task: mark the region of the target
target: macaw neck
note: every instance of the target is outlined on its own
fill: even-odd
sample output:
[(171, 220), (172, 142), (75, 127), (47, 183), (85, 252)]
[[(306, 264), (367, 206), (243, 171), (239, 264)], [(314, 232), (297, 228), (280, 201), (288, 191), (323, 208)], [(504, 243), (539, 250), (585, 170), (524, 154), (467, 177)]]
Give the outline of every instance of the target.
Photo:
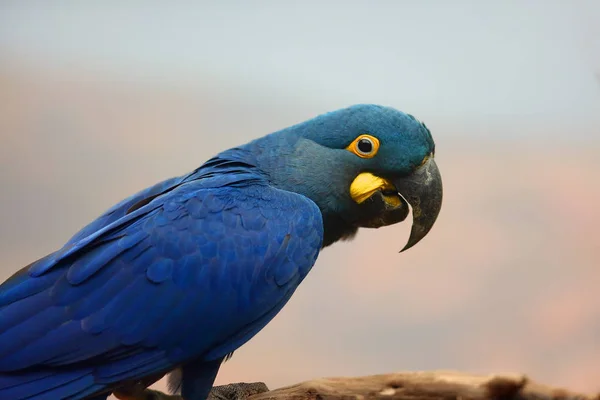
[(256, 176), (253, 182), (267, 184), (280, 189), (300, 194), (314, 201), (322, 212), (324, 228), (323, 248), (341, 239), (348, 239), (356, 235), (357, 227), (350, 221), (347, 190), (348, 173), (343, 165), (337, 165), (328, 152), (332, 150), (323, 147), (290, 131), (282, 131), (256, 140), (245, 145), (227, 150), (207, 162), (201, 167), (204, 176), (218, 174), (231, 174)]

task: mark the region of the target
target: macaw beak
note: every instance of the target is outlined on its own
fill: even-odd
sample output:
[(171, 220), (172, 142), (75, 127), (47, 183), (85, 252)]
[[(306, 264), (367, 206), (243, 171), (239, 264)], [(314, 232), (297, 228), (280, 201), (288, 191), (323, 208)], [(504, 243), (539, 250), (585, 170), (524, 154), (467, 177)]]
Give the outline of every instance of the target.
[(397, 179), (393, 182), (399, 193), (412, 207), (413, 221), (410, 236), (407, 243), (400, 252), (402, 252), (412, 247), (425, 237), (433, 226), (441, 209), (443, 191), (441, 176), (433, 157), (429, 157), (427, 161), (415, 170), (412, 174)]

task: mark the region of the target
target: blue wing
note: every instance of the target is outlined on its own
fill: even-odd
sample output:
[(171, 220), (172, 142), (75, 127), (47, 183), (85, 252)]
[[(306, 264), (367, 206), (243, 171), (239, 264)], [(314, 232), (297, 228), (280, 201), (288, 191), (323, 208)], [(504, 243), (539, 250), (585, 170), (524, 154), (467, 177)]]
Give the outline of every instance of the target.
[(199, 177), (178, 179), (125, 201), (75, 236), (65, 247), (17, 273), (0, 287), (0, 399), (80, 398), (106, 390), (121, 382), (168, 371), (189, 359), (215, 360), (235, 350), (262, 329), (284, 305), (315, 262), (322, 243), (322, 219), (318, 207), (305, 197), (268, 186), (253, 173), (241, 172), (223, 175), (209, 173)]

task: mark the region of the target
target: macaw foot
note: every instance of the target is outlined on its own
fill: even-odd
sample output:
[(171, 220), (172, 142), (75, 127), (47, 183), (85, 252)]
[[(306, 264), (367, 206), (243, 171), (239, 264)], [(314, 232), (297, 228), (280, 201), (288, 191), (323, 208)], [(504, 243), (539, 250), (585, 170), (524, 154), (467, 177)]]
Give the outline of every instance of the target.
[(261, 382), (256, 382), (252, 383), (236, 383), (218, 386), (214, 386), (208, 396), (208, 400), (245, 400), (252, 395), (267, 392), (269, 390), (265, 383)]
[[(253, 383), (236, 383), (218, 386), (214, 386), (210, 392), (207, 400), (245, 400), (252, 395), (270, 391), (264, 382), (255, 382)], [(182, 400), (182, 397), (178, 395), (170, 395), (154, 390), (141, 388), (139, 391), (129, 389), (125, 391), (118, 391), (113, 393), (116, 398), (120, 400)]]

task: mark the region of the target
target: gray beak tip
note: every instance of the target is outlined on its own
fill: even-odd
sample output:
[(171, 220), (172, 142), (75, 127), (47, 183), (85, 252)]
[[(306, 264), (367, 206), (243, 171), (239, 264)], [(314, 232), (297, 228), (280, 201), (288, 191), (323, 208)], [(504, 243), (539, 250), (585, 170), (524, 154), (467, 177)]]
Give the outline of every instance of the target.
[(441, 176), (434, 160), (431, 158), (411, 175), (397, 181), (396, 186), (399, 192), (412, 207), (413, 223), (411, 230), (410, 236), (407, 243), (400, 252), (404, 252), (415, 245), (426, 236), (433, 226), (441, 209), (443, 191)]

